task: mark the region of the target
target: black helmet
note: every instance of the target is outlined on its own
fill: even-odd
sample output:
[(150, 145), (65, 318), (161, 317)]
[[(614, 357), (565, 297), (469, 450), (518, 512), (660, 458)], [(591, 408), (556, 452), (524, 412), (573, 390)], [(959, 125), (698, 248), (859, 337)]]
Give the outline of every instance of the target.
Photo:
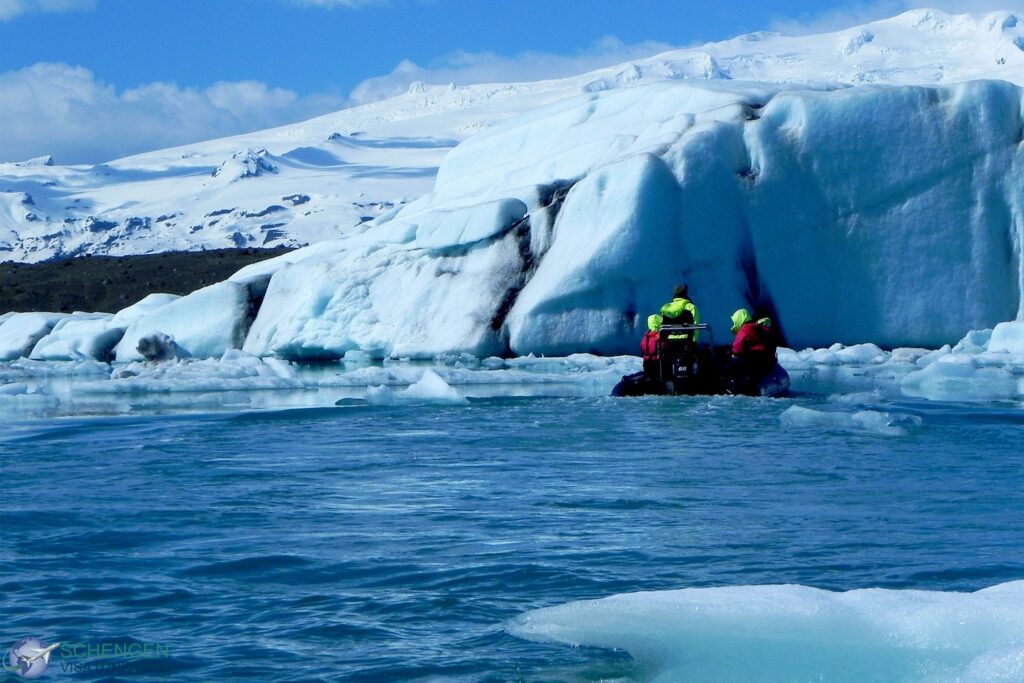
[(681, 284), (674, 287), (673, 298), (688, 298), (688, 286), (685, 284)]

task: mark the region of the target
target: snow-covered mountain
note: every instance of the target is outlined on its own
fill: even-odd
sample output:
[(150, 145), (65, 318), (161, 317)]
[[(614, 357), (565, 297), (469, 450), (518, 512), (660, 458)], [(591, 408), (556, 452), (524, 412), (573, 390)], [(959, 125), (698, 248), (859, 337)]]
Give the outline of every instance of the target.
[(94, 166), (59, 166), (48, 158), (0, 164), (0, 260), (34, 261), (79, 254), (128, 254), (236, 246), (300, 245), (361, 232), (367, 223), (432, 190), (440, 163), (458, 143), (524, 113), (581, 94), (633, 88), (661, 81), (756, 81), (772, 83), (852, 85), (872, 83), (896, 85), (947, 84), (985, 78), (1024, 84), (1024, 26), (1009, 12), (953, 16), (932, 10), (921, 10), (831, 34), (797, 37), (760, 33), (661, 55), (565, 79), (530, 83), (454, 86), (415, 85), (404, 95), (285, 127), (129, 157)]

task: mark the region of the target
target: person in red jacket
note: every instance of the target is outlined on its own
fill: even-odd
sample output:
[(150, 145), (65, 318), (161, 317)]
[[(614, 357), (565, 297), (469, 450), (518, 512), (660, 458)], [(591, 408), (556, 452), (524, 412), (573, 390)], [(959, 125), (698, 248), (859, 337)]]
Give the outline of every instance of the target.
[(646, 379), (656, 379), (660, 377), (661, 371), (661, 343), (660, 334), (661, 316), (653, 315), (648, 318), (649, 331), (644, 335), (641, 344), (641, 348), (643, 363), (643, 374)]
[(763, 318), (755, 322), (747, 309), (739, 309), (732, 316), (732, 332), (736, 335), (732, 347), (733, 361), (732, 368), (735, 375), (759, 375), (772, 369), (776, 361), (776, 348), (769, 318)]

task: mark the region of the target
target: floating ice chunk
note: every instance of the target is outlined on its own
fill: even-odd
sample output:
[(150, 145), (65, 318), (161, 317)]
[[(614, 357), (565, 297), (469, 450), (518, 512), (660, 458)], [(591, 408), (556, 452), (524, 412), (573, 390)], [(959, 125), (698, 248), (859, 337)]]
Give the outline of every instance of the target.
[(413, 384), (420, 378), (421, 370), (411, 367), (392, 367), (369, 366), (346, 372), (327, 380), (329, 386), (375, 387), (405, 385)]
[(262, 359), (235, 350), (218, 359), (182, 359), (159, 363), (132, 362), (119, 366), (111, 373), (110, 380), (83, 382), (74, 389), (84, 394), (207, 393), (277, 389), (299, 389), (303, 386), (290, 371), (287, 363), (274, 359)]
[(58, 322), (67, 316), (63, 314), (45, 313), (16, 313), (3, 321), (0, 325), (0, 360), (12, 360), (24, 357), (28, 357), (38, 341), (48, 334)]
[(366, 398), (369, 403), (379, 405), (389, 405), (409, 403), (421, 403), (455, 405), (468, 404), (468, 400), (452, 387), (433, 370), (428, 369), (424, 372), (419, 380), (405, 389), (398, 391), (384, 386), (372, 387), (367, 390)]
[(947, 354), (939, 357), (922, 369), (908, 374), (900, 381), (901, 392), (909, 396), (934, 400), (957, 401), (980, 401), (1011, 400), (1024, 395), (1024, 376), (1018, 376), (1003, 366), (986, 366), (986, 360), (997, 360), (985, 357), (990, 354)]
[(124, 333), (126, 327), (112, 325), (113, 316), (109, 314), (76, 314), (57, 322), (53, 329), (35, 345), (30, 355), (32, 360), (73, 360), (83, 358), (106, 360)]
[[(848, 347), (837, 343), (826, 349), (808, 349), (798, 352), (788, 349), (779, 349), (779, 362), (788, 369), (804, 370), (814, 366), (866, 368), (872, 366), (881, 366), (891, 361), (891, 354), (881, 349), (876, 345), (871, 343), (859, 344)], [(877, 370), (866, 370), (863, 372), (873, 372)]]
[(883, 394), (880, 390), (876, 389), (875, 390), (849, 393), (833, 394), (827, 398), (831, 402), (845, 404), (877, 404), (885, 398)]
[(510, 634), (536, 641), (628, 650), (649, 681), (888, 681), (985, 683), (993, 681), (1019, 681), (1024, 668), (1024, 582), (1018, 580), (971, 593), (873, 589), (833, 592), (798, 585), (740, 586), (620, 594), (599, 600), (580, 601), (527, 612), (506, 625)]
[(889, 358), (889, 354), (884, 351), (874, 344), (870, 343), (864, 343), (843, 348), (835, 352), (835, 358), (841, 364), (879, 364), (884, 362)]
[(192, 357), (220, 357), (228, 348), (240, 348), (244, 340), (251, 310), (248, 287), (231, 281), (225, 281), (196, 291), (184, 297), (154, 308), (139, 317), (131, 323), (115, 350), (117, 361), (134, 361), (143, 359), (137, 348), (142, 337), (158, 332), (171, 336)]
[(403, 395), (407, 398), (416, 399), (431, 402), (456, 404), (467, 403), (466, 399), (456, 390), (447, 383), (435, 372), (431, 370), (426, 370), (420, 380), (406, 389)]
[(850, 413), (813, 410), (799, 406), (791, 406), (781, 414), (780, 421), (783, 426), (791, 428), (817, 428), (874, 433), (889, 436), (901, 436), (920, 426), (922, 422), (921, 417), (867, 410)]
[(1024, 321), (998, 323), (991, 333), (986, 349), (991, 352), (1006, 352), (1024, 355)]
[(259, 358), (239, 349), (227, 349), (220, 359), (218, 363), (228, 366), (234, 365), (251, 369), (255, 369), (259, 376), (274, 376), (284, 379), (297, 379), (297, 374), (292, 363), (272, 357)]

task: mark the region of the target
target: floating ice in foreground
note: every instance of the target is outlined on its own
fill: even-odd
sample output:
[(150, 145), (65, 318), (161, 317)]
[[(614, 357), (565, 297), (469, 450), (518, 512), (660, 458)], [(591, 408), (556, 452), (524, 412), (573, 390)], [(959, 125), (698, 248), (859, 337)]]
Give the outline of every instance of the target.
[(923, 423), (920, 417), (911, 415), (903, 415), (870, 410), (864, 410), (853, 412), (820, 411), (797, 406), (790, 406), (780, 415), (780, 422), (786, 428), (818, 428), (875, 433), (887, 436), (902, 436)]
[(624, 649), (636, 660), (642, 679), (652, 681), (873, 681), (989, 683), (1024, 680), (1024, 581), (1014, 581), (971, 593), (873, 589), (833, 592), (797, 585), (740, 586), (622, 594), (599, 600), (580, 601), (527, 612), (506, 626), (512, 635), (536, 641)]

